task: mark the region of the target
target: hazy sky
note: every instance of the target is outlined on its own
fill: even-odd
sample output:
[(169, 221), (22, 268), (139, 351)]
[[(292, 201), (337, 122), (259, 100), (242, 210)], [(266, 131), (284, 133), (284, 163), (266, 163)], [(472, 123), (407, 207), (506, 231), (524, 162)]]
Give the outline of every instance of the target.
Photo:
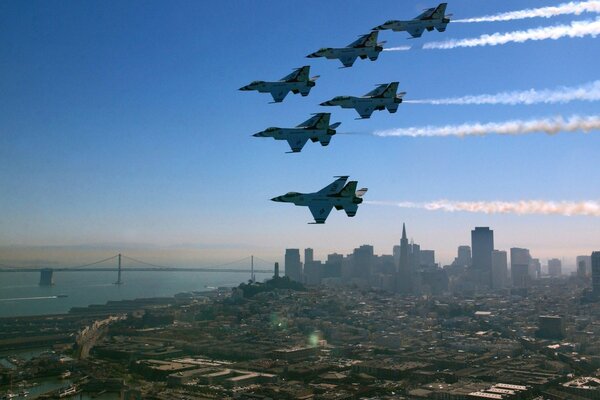
[[(344, 46), (388, 19), (409, 19), (434, 2), (415, 1), (270, 1), (78, 1), (0, 1), (0, 184), (0, 263), (27, 255), (26, 246), (104, 245), (108, 254), (125, 247), (167, 247), (176, 261), (178, 248), (187, 263), (190, 248), (197, 259), (234, 259), (249, 253), (281, 259), (285, 247), (313, 247), (318, 258), (333, 250), (348, 252), (366, 242), (374, 245), (377, 253), (389, 253), (400, 237), (402, 221), (407, 223), (408, 234), (424, 248), (435, 249), (442, 262), (451, 261), (459, 244), (470, 244), (470, 230), (475, 226), (490, 226), (496, 233), (496, 248), (529, 247), (534, 257), (572, 257), (600, 249), (600, 218), (587, 216), (494, 215), (410, 209), (364, 204), (353, 219), (333, 211), (325, 225), (307, 225), (312, 219), (308, 209), (269, 201), (271, 197), (291, 191), (310, 192), (329, 184), (334, 175), (349, 175), (369, 190), (365, 200), (426, 202), (443, 199), (461, 201), (600, 200), (600, 132), (543, 135), (427, 138), (375, 137), (376, 130), (579, 115), (598, 116), (598, 102), (575, 101), (564, 104), (510, 105), (449, 105), (401, 104), (397, 113), (375, 112), (370, 120), (355, 120), (355, 111), (318, 106), (335, 95), (362, 95), (379, 83), (399, 81), (407, 101), (579, 85), (599, 80), (600, 40), (591, 36), (458, 49), (384, 52), (376, 62), (358, 60), (353, 68), (340, 69), (337, 61), (304, 58), (320, 47)], [(445, 33), (425, 32), (421, 39), (407, 41), (408, 33), (380, 32), (389, 48), (587, 21), (596, 21), (596, 13), (500, 22), (450, 24)], [(288, 144), (250, 136), (270, 126), (295, 126), (316, 112), (332, 112), (332, 122), (343, 122), (338, 131), (360, 134), (335, 136), (327, 148), (309, 142), (301, 154), (286, 154)], [(277, 80), (301, 65), (311, 65), (311, 75), (322, 75), (308, 97), (290, 94), (282, 104), (270, 104), (270, 95), (236, 91), (254, 79)], [(546, 5), (559, 5), (562, 1), (455, 0), (447, 8), (458, 19)]]

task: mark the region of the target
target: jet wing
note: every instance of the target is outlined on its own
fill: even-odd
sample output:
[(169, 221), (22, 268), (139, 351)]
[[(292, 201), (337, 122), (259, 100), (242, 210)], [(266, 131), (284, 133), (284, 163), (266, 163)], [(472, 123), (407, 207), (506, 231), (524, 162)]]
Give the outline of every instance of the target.
[(318, 113), (314, 115), (314, 116), (297, 126), (298, 128), (315, 129), (329, 129), (330, 113)]
[(357, 56), (343, 56), (339, 58), (339, 59), (344, 66), (345, 67), (350, 67), (353, 65), (357, 58)]
[(419, 26), (420, 27), (408, 28), (407, 31), (413, 38), (417, 38), (421, 37), (424, 31), (424, 28)]
[(281, 79), (283, 80), (281, 81), (290, 82), (297, 82), (308, 81), (310, 70), (310, 66), (304, 66), (295, 70), (290, 74)]
[(314, 203), (308, 206), (313, 216), (315, 223), (319, 224), (323, 224), (332, 210), (333, 206), (332, 204), (324, 202), (319, 203)]
[(291, 137), (287, 139), (287, 140), (292, 152), (300, 152), (308, 140), (308, 137)]
[(361, 117), (361, 118), (366, 119), (370, 118), (370, 117), (374, 111), (374, 107), (370, 104), (358, 104), (354, 106), (355, 109)]
[(325, 187), (318, 192), (319, 194), (330, 195), (336, 194), (340, 192), (344, 186), (348, 178), (348, 176), (341, 176), (336, 178), (338, 178), (338, 179), (329, 185)]
[(274, 102), (282, 102), (289, 92), (289, 89), (279, 88), (278, 89), (274, 89), (270, 91), (271, 96), (272, 95)]

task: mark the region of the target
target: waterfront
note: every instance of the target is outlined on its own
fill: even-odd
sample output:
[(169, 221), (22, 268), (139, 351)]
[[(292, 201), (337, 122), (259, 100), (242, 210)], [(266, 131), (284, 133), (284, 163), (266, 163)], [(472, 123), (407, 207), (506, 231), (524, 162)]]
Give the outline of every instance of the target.
[[(0, 317), (56, 314), (68, 312), (72, 307), (83, 307), (93, 304), (103, 304), (109, 301), (140, 298), (171, 296), (181, 292), (196, 291), (204, 291), (221, 286), (235, 286), (249, 279), (249, 275), (227, 272), (221, 273), (153, 271), (127, 271), (123, 273), (124, 285), (115, 285), (116, 272), (106, 271), (93, 271), (89, 272), (55, 272), (53, 286), (39, 286), (39, 272), (13, 272), (0, 274)], [(272, 274), (255, 274), (258, 281), (268, 278)]]

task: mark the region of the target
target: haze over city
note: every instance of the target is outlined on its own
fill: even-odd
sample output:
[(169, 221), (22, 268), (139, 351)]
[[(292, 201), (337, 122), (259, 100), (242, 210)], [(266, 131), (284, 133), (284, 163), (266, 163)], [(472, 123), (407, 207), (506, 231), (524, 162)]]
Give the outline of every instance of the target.
[[(376, 62), (358, 60), (354, 67), (340, 70), (337, 63), (322, 59), (307, 60), (304, 56), (322, 46), (343, 46), (389, 17), (417, 15), (427, 4), (418, 1), (401, 7), (390, 1), (366, 9), (357, 1), (340, 3), (309, 1), (296, 8), (292, 19), (288, 4), (191, 3), (139, 5), (135, 3), (67, 4), (57, 2), (3, 3), (1, 34), (9, 39), (0, 48), (4, 89), (0, 95), (2, 146), (0, 243), (4, 261), (21, 265), (85, 260), (131, 248), (175, 264), (214, 263), (253, 253), (280, 260), (285, 247), (312, 247), (321, 258), (333, 251), (348, 253), (361, 244), (373, 244), (378, 253), (389, 253), (399, 239), (401, 223), (406, 221), (415, 240), (435, 250), (443, 264), (451, 262), (457, 246), (468, 242), (470, 229), (480, 225), (495, 229), (497, 248), (528, 247), (540, 258), (562, 257), (569, 266), (576, 255), (590, 252), (600, 236), (598, 218), (588, 215), (529, 215), (450, 212), (379, 205), (371, 202), (427, 204), (438, 200), (484, 202), (552, 201), (593, 202), (600, 198), (599, 171), (593, 164), (600, 142), (596, 128), (585, 132), (472, 137), (376, 137), (371, 133), (416, 128), (593, 115), (598, 109), (594, 97), (599, 49), (593, 26), (575, 36), (556, 36), (490, 46), (437, 50), (417, 49), (422, 44), (571, 24), (572, 20), (598, 22), (594, 9), (542, 12), (543, 18), (502, 17), (499, 22), (452, 23), (445, 33), (410, 41), (403, 35), (382, 31), (385, 47), (413, 46), (413, 51), (383, 52)], [(323, 108), (317, 104), (339, 94), (361, 95), (378, 83), (396, 79), (407, 93), (396, 114), (375, 113), (369, 121), (355, 121), (351, 110), (333, 110), (332, 121), (341, 121), (340, 133), (327, 148), (307, 146), (301, 154), (286, 154), (280, 144), (249, 137), (268, 126), (293, 126)], [(353, 220), (335, 211), (324, 226), (312, 226), (306, 209), (281, 206), (267, 200), (288, 191), (316, 191), (339, 174), (348, 174), (370, 190)], [(283, 104), (271, 104), (261, 95), (234, 90), (253, 79), (278, 79), (293, 68), (307, 64), (321, 77), (308, 98), (290, 95)], [(521, 104), (418, 104), (423, 100), (537, 91), (545, 98), (566, 88), (580, 90), (575, 97)], [(536, 1), (469, 3), (457, 0), (450, 7), (459, 20), (539, 7)]]

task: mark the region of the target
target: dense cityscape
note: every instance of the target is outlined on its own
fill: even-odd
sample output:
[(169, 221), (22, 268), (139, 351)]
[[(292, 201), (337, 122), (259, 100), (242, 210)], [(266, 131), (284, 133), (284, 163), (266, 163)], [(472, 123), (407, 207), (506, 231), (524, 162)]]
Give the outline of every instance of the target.
[(286, 249), (284, 271), (276, 262), (273, 277), (262, 282), (251, 280), (233, 288), (219, 288), (213, 291), (183, 293), (170, 297), (115, 301), (106, 304), (72, 308), (68, 314), (0, 319), (0, 393), (5, 398), (194, 399), (552, 399), (600, 399), (600, 262), (600, 252), (578, 257), (576, 273), (564, 274), (559, 259), (550, 259), (544, 267), (527, 249), (511, 248), (510, 253), (494, 249), (492, 229), (475, 227), (470, 245), (461, 245), (452, 264), (440, 267), (432, 250), (421, 250), (418, 244), (409, 242), (405, 226), (392, 255), (375, 255), (372, 246), (362, 245), (349, 255), (330, 254), (325, 262), (314, 260), (313, 249), (305, 249), (302, 263), (299, 249)]

